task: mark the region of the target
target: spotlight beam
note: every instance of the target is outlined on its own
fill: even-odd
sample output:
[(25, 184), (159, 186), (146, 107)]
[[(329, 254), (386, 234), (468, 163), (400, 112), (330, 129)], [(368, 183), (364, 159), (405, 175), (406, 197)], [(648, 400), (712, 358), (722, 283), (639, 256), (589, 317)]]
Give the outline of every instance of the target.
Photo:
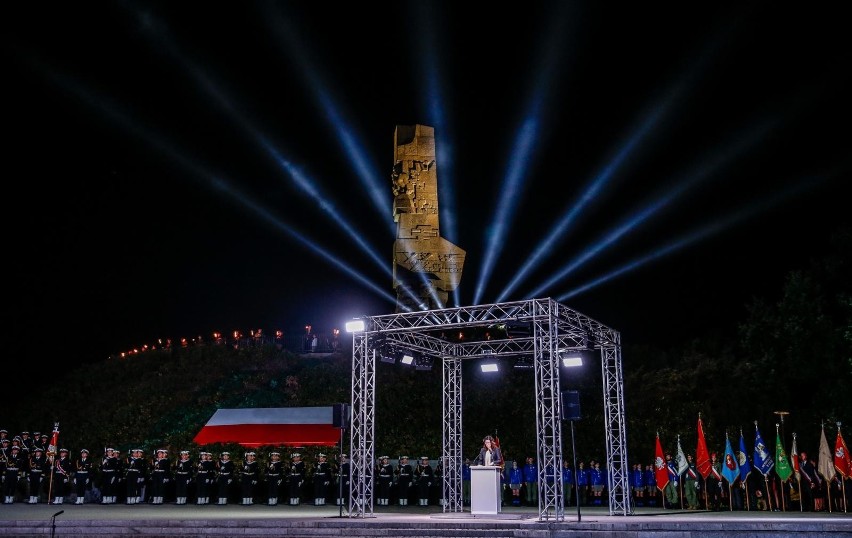
[(670, 114), (670, 110), (689, 87), (693, 86), (718, 48), (721, 38), (710, 43), (688, 71), (668, 91), (651, 110), (635, 134), (631, 136), (612, 161), (590, 183), (578, 202), (574, 206), (568, 207), (546, 238), (535, 249), (527, 261), (498, 296), (497, 302), (504, 301), (533, 270), (541, 265), (545, 258), (553, 252), (557, 241), (563, 239), (568, 232), (570, 226), (580, 213), (584, 209), (597, 197), (604, 185), (610, 181), (612, 175), (642, 138), (648, 133), (651, 127), (659, 121), (662, 116)]
[(600, 277), (566, 292), (559, 296), (556, 300), (561, 302), (569, 299), (658, 259), (680, 250), (698, 241), (719, 233), (747, 219), (754, 215), (778, 205), (828, 180), (834, 173), (805, 179), (779, 192), (775, 196), (729, 214), (713, 223), (697, 229), (676, 239), (654, 251), (631, 261)]
[(185, 168), (205, 186), (223, 195), (228, 201), (237, 200), (244, 209), (249, 209), (253, 215), (271, 224), (274, 228), (287, 234), (315, 254), (390, 302), (395, 304), (396, 298), (391, 294), (339, 258), (330, 254), (330, 250), (309, 239), (234, 187), (224, 178), (206, 169), (196, 161), (188, 158), (176, 150), (176, 143), (147, 129), (141, 127), (142, 123), (126, 115), (105, 96), (90, 92), (74, 81), (39, 63), (33, 63), (39, 72), (74, 95), (85, 104), (101, 113), (105, 117), (147, 143)]
[[(271, 31), (281, 44), (286, 55), (300, 67), (299, 71), (304, 75), (310, 94), (315, 97), (318, 106), (322, 110), (329, 126), (339, 138), (341, 145), (353, 164), (358, 177), (379, 215), (388, 215), (390, 210), (387, 184), (379, 182), (376, 178), (384, 176), (378, 172), (378, 168), (367, 159), (367, 152), (357, 140), (350, 122), (346, 120), (327, 89), (335, 86), (326, 82), (318, 69), (313, 66), (318, 64), (311, 59), (310, 51), (296, 39), (303, 33), (291, 24), (289, 19), (280, 12), (281, 5), (263, 4), (265, 18)], [(390, 224), (390, 233), (395, 233), (394, 225)]]
[(669, 190), (665, 192), (658, 192), (654, 201), (630, 215), (598, 241), (532, 291), (530, 296), (534, 297), (548, 289), (609, 247), (614, 246), (619, 239), (629, 232), (633, 231), (652, 217), (659, 214), (689, 190), (704, 181), (744, 152), (759, 142), (779, 123), (780, 119), (764, 122), (764, 123), (736, 141), (732, 146), (707, 159), (707, 165), (702, 158), (702, 165), (684, 175), (682, 179), (671, 182)]
[(479, 277), (476, 284), (473, 304), (478, 304), (500, 256), (505, 230), (511, 227), (519, 204), (529, 171), (529, 164), (532, 160), (542, 126), (548, 117), (549, 106), (555, 93), (557, 75), (563, 62), (562, 53), (573, 48), (565, 46), (564, 39), (577, 33), (565, 28), (569, 22), (575, 24), (580, 18), (569, 13), (573, 8), (570, 2), (558, 3), (555, 12), (550, 12), (542, 26), (547, 25), (546, 29), (539, 34), (540, 41), (537, 45), (539, 52), (535, 57), (541, 59), (532, 71), (536, 76), (522, 116), (522, 120), (512, 146), (502, 186), (499, 190), (500, 198), (490, 226), (486, 227), (485, 249)]

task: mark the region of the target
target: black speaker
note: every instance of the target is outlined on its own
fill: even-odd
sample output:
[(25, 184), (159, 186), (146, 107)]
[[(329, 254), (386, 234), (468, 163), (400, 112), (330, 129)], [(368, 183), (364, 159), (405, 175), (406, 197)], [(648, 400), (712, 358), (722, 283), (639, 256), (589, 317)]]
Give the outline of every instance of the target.
[(345, 429), (350, 421), (350, 406), (344, 403), (337, 404), (333, 404), (333, 428)]
[(564, 421), (575, 421), (581, 419), (580, 403), (578, 391), (561, 391), (561, 397), (562, 419)]

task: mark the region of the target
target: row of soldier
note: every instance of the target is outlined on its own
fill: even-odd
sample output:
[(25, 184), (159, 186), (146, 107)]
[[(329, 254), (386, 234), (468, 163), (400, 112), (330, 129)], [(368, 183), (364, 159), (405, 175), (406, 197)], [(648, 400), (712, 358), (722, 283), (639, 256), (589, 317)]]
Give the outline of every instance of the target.
[(348, 503), (350, 467), (345, 453), (333, 466), (324, 453), (317, 454), (315, 462), (308, 468), (298, 452), (291, 454), (289, 463), (282, 461), (280, 452), (271, 451), (262, 467), (254, 451), (246, 452), (241, 463), (235, 462), (228, 451), (221, 452), (217, 460), (211, 452), (201, 451), (195, 461), (186, 449), (173, 462), (166, 449), (158, 449), (153, 457), (147, 459), (142, 449), (132, 449), (127, 457), (122, 457), (119, 450), (107, 447), (100, 462), (94, 461), (88, 449), (82, 449), (76, 459), (71, 458), (67, 449), (61, 448), (55, 456), (39, 445), (27, 450), (17, 443), (6, 447), (0, 440), (0, 470), (4, 505), (25, 499), (31, 505), (45, 500), (53, 504), (62, 504), (73, 495), (75, 504), (91, 503), (114, 504), (121, 500), (128, 505), (141, 503), (162, 504), (166, 498), (174, 498), (176, 504), (187, 504), (192, 497), (198, 505), (213, 504), (226, 505), (239, 493), (240, 504), (249, 505), (262, 498), (270, 507), (279, 504), (279, 498), (287, 498), (287, 504), (298, 505), (306, 498), (318, 506), (325, 505), (329, 498), (336, 498), (338, 506)]

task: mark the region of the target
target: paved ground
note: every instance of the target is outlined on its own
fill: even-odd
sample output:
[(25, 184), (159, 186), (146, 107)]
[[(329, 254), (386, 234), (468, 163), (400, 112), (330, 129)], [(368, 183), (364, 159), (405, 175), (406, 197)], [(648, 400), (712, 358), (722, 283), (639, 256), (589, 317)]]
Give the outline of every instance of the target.
[(578, 516), (575, 506), (566, 510), (562, 522), (552, 518), (541, 518), (536, 509), (507, 507), (498, 515), (472, 515), (468, 512), (444, 514), (439, 507), (382, 507), (371, 516), (352, 518), (345, 514), (341, 517), (339, 507), (240, 505), (110, 505), (30, 505), (17, 503), (13, 505), (0, 505), (0, 536), (90, 536), (105, 537), (135, 535), (144, 536), (275, 536), (308, 537), (345, 536), (349, 538), (381, 537), (386, 538), (473, 537), (558, 538), (580, 536), (666, 537), (705, 536), (747, 537), (801, 535), (852, 538), (852, 514), (840, 513), (764, 512), (716, 512), (665, 510), (640, 508), (631, 516), (610, 516), (606, 508), (583, 508)]

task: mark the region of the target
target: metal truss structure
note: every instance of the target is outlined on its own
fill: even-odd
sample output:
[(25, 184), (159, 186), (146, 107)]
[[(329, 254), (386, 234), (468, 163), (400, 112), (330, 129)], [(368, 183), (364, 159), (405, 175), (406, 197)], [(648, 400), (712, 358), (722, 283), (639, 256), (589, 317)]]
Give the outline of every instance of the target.
[[(421, 360), (441, 361), (443, 374), (443, 448), (442, 452), (444, 512), (462, 512), (462, 360), (505, 357), (518, 357), (532, 362), (535, 379), (537, 450), (539, 474), (539, 520), (564, 521), (564, 505), (561, 468), (563, 459), (560, 384), (560, 354), (591, 349), (600, 352), (603, 383), (607, 468), (609, 475), (609, 510), (611, 515), (629, 515), (632, 511), (629, 486), (620, 333), (549, 298), (512, 302), (364, 317), (364, 332), (353, 333), (351, 440), (351, 470), (349, 517), (373, 517), (375, 458), (374, 448), (376, 387), (375, 383), (377, 360), (389, 348), (404, 349), (419, 355)], [(498, 339), (453, 340), (444, 336), (461, 330), (492, 327), (496, 325), (519, 325), (530, 328), (526, 334)]]

